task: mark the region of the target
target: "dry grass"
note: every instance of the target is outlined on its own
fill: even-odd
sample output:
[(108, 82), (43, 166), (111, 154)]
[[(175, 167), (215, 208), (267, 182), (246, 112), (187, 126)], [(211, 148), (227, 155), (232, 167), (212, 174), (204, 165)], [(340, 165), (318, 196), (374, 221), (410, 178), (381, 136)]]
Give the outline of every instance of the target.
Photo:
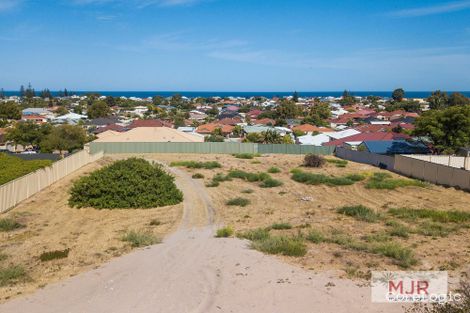
[[(301, 231), (307, 243), (308, 250), (305, 256), (298, 258), (283, 257), (286, 261), (316, 270), (344, 270), (353, 264), (358, 271), (366, 274), (369, 270), (400, 269), (400, 257), (402, 265), (424, 270), (437, 270), (453, 264), (451, 268), (453, 275), (457, 275), (469, 265), (470, 245), (468, 239), (470, 232), (460, 221), (453, 224), (460, 225), (457, 231), (446, 222), (443, 228), (435, 224), (447, 219), (454, 220), (466, 219), (465, 215), (470, 213), (470, 194), (459, 190), (431, 185), (423, 187), (421, 183), (396, 185), (396, 181), (403, 182), (404, 177), (367, 165), (349, 162), (346, 167), (335, 167), (339, 162), (334, 161), (321, 168), (301, 168), (302, 172), (330, 177), (344, 177), (354, 182), (352, 185), (338, 186), (322, 184), (310, 185), (299, 183), (291, 179), (291, 170), (302, 167), (304, 157), (292, 155), (270, 155), (257, 158), (261, 163), (254, 164), (249, 160), (239, 159), (224, 155), (189, 155), (185, 158), (202, 162), (217, 161), (223, 165), (220, 174), (226, 175), (232, 170), (254, 173), (267, 173), (272, 166), (280, 169), (275, 178), (283, 182), (282, 186), (267, 190), (260, 187), (258, 182), (236, 179), (223, 182), (217, 187), (208, 189), (216, 211), (218, 223), (234, 226), (239, 237), (250, 239), (264, 236), (267, 228), (280, 221), (292, 225), (292, 229), (271, 230), (272, 235), (297, 236)], [(360, 205), (371, 209), (379, 218), (372, 223), (336, 213), (337, 208)], [(447, 213), (437, 213), (425, 219), (415, 219), (411, 216), (401, 218), (388, 212), (391, 208), (405, 208), (413, 209), (429, 209), (447, 212), (458, 211), (466, 214)], [(365, 186), (374, 173), (387, 173), (386, 178), (391, 179), (395, 189), (369, 189)], [(329, 234), (335, 229), (342, 229), (345, 235), (354, 239), (352, 246), (342, 245), (324, 241), (325, 234)], [(226, 205), (226, 200), (241, 196), (251, 201), (248, 207), (230, 206)], [(169, 163), (177, 159), (178, 155), (160, 154), (152, 157)], [(197, 170), (205, 175), (207, 184), (214, 174), (208, 170)], [(422, 215), (430, 212), (406, 212), (410, 215)], [(395, 246), (385, 245), (384, 239), (399, 245)], [(375, 251), (360, 250), (366, 246)], [(188, 168), (188, 173), (196, 173)], [(416, 265), (414, 259), (419, 261)]]
[[(174, 229), (176, 224), (181, 220), (183, 204), (174, 206), (145, 210), (97, 210), (89, 208), (73, 209), (68, 206), (68, 192), (72, 181), (83, 175), (110, 163), (108, 158), (95, 163), (91, 164), (68, 176), (22, 203), (10, 212), (3, 214), (2, 218), (14, 221), (24, 227), (15, 227), (12, 231), (0, 232), (0, 253), (7, 256), (0, 264), (0, 268), (4, 269), (11, 262), (12, 269), (5, 271), (4, 278), (0, 278), (6, 286), (0, 287), (0, 302), (19, 294), (29, 293), (40, 287), (63, 279), (93, 268), (117, 256), (130, 252), (133, 248), (121, 239), (128, 229), (143, 229), (158, 237), (162, 237)], [(67, 258), (53, 259), (47, 262), (42, 262), (39, 257), (46, 251), (64, 251), (70, 249)], [(154, 226), (153, 220), (161, 222), (158, 227)]]

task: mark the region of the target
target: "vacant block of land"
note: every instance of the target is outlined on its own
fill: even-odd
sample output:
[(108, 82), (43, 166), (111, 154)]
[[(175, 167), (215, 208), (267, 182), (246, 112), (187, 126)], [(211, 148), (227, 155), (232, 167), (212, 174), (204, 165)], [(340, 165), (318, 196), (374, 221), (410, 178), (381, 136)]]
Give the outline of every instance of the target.
[(113, 162), (110, 158), (106, 158), (84, 167), (28, 199), (9, 212), (1, 216), (0, 227), (0, 302), (20, 294), (28, 293), (47, 284), (58, 281), (96, 267), (112, 258), (129, 252), (135, 247), (156, 243), (174, 228), (181, 219), (183, 204), (146, 209), (116, 210), (86, 208), (71, 208), (68, 203), (73, 182)]

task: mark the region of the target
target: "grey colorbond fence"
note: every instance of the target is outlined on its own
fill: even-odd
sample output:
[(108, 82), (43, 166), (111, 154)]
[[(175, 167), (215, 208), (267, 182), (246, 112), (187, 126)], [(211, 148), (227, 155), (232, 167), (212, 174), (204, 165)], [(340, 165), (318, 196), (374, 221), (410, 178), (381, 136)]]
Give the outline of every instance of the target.
[(376, 166), (386, 166), (386, 168), (393, 171), (395, 164), (395, 159), (393, 156), (381, 155), (364, 151), (354, 151), (346, 149), (339, 147), (337, 147), (335, 154), (339, 157), (343, 159), (349, 160), (355, 162), (368, 164)]
[(326, 147), (310, 146), (287, 144), (267, 144), (245, 143), (155, 143), (137, 142), (121, 143), (109, 142), (111, 143), (97, 142), (91, 142), (90, 147), (91, 153), (96, 153), (102, 151), (106, 154), (163, 153), (190, 153), (213, 154), (255, 153), (270, 154), (305, 154), (312, 153), (326, 155), (331, 155), (334, 151), (335, 147)]

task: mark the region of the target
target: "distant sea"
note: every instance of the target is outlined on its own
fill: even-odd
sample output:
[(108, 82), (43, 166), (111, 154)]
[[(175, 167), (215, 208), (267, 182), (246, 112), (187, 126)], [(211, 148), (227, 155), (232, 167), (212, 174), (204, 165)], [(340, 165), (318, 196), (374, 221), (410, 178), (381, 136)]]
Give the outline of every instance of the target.
[[(125, 97), (131, 97), (146, 98), (156, 96), (169, 97), (177, 93), (189, 98), (202, 97), (243, 97), (248, 98), (258, 96), (266, 97), (266, 98), (290, 96), (294, 92), (228, 92), (206, 91), (126, 91), (69, 91), (73, 94), (78, 95), (83, 95), (89, 93), (97, 93), (104, 96)], [(299, 91), (299, 95), (302, 97), (340, 97), (344, 91), (326, 91), (304, 92)], [(369, 96), (390, 97), (392, 92), (390, 91), (351, 91), (352, 95), (364, 97)], [(406, 93), (406, 98), (426, 98), (431, 95), (431, 91), (411, 91)], [(19, 91), (4, 91), (7, 96), (19, 95)], [(470, 97), (470, 91), (458, 91), (468, 97)], [(58, 91), (51, 91), (54, 96), (58, 95)], [(447, 93), (452, 93), (452, 91)]]

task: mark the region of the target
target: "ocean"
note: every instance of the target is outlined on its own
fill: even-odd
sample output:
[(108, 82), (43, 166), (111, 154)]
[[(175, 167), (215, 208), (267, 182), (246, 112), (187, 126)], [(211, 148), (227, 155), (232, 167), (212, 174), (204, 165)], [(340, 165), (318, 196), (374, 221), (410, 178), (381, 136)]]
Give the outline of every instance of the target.
[[(168, 97), (177, 93), (189, 98), (202, 97), (242, 97), (246, 98), (260, 96), (268, 98), (289, 96), (293, 94), (293, 92), (228, 92), (206, 91), (72, 91), (71, 94), (81, 95), (89, 93), (97, 93), (104, 96), (125, 97), (131, 97), (146, 98), (156, 96)], [(299, 91), (299, 96), (304, 97), (340, 97), (344, 91), (319, 91), (311, 92), (307, 91), (303, 92)], [(390, 91), (351, 91), (351, 95), (364, 97), (369, 96), (390, 97), (392, 92)], [(406, 93), (406, 98), (426, 98), (431, 95), (431, 91), (411, 91)], [(7, 96), (19, 95), (19, 91), (4, 91)], [(470, 97), (470, 91), (458, 91), (468, 97)], [(59, 93), (56, 91), (51, 92), (55, 96)]]

